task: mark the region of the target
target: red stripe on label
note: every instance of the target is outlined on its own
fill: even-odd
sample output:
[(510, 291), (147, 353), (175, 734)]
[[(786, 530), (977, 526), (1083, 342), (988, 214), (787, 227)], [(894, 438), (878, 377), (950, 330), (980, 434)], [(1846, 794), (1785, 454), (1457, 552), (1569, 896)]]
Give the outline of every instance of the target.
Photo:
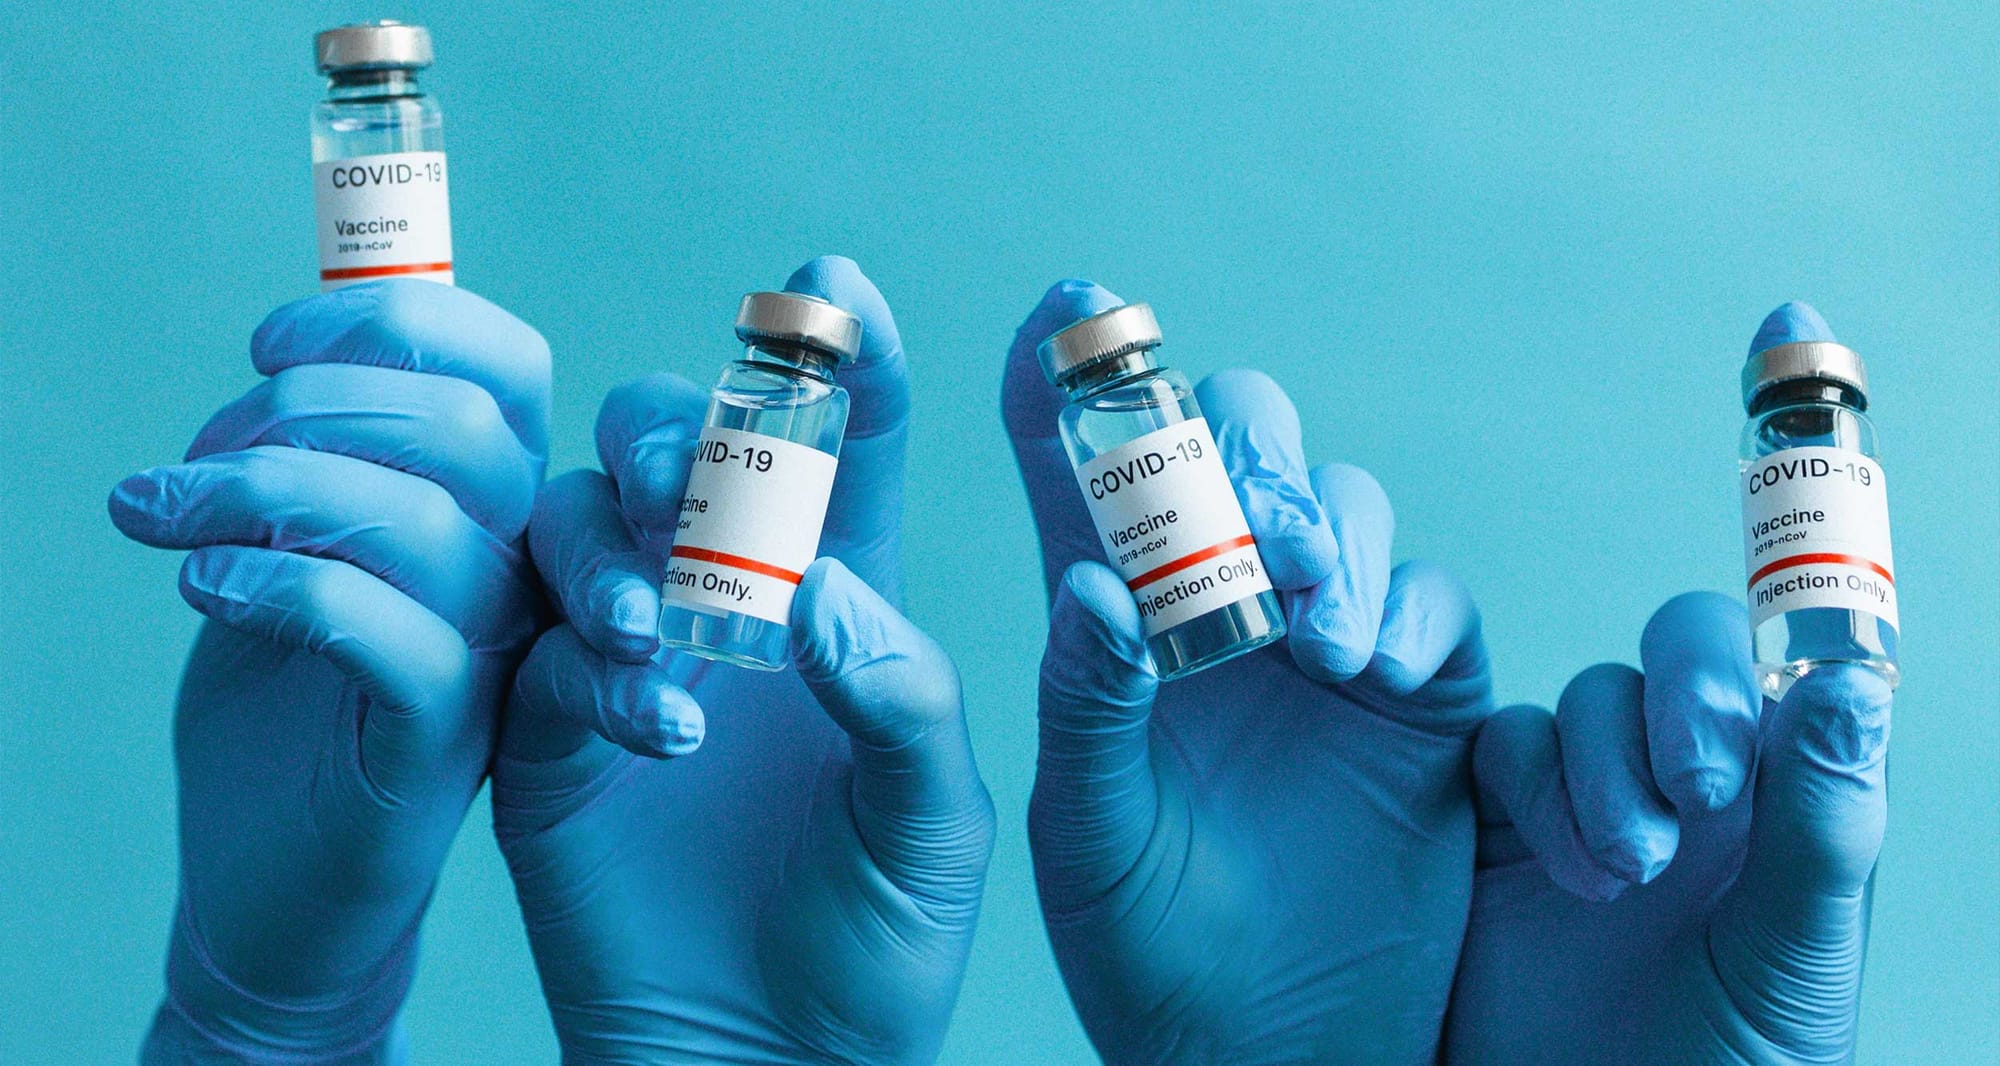
[(1768, 564), (1751, 575), (1747, 585), (1753, 586), (1764, 578), (1777, 571), (1798, 566), (1813, 564), (1842, 564), (1865, 568), (1875, 572), (1894, 585), (1894, 578), (1887, 569), (1872, 561), (1862, 557), (1839, 553), (1810, 553), (1783, 558)]
[(1180, 571), (1239, 548), (1254, 545), (1254, 537), (1248, 533), (1193, 552), (1159, 567), (1141, 574), (1127, 582), (1129, 588), (1135, 591)]
[(744, 557), (695, 547), (675, 545), (670, 551), (670, 557), (691, 559), (734, 568), (774, 578), (796, 586), (802, 582), (803, 574)]
[(448, 272), (452, 270), (452, 262), (391, 265), (321, 270), (321, 280), (339, 280), (380, 277), (408, 274)]

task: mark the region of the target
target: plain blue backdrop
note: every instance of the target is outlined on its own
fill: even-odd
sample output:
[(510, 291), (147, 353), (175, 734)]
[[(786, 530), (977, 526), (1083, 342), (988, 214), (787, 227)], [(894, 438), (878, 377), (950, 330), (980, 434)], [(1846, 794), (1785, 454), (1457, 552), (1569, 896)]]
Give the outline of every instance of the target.
[[(1786, 298), (1809, 299), (1869, 362), (1891, 491), (1906, 648), (1895, 732), (1891, 832), (1880, 870), (1860, 1056), (1867, 1063), (1991, 1061), (2000, 1020), (2000, 575), (2000, 9), (1993, 5), (1433, 5), (848, 5), (388, 3), (11, 4), (0, 31), (0, 538), (0, 692), (0, 1061), (16, 1064), (129, 1060), (157, 996), (175, 873), (169, 723), (176, 678), (198, 619), (174, 594), (178, 557), (122, 542), (105, 518), (104, 494), (123, 473), (176, 458), (209, 412), (252, 384), (246, 338), (267, 309), (315, 288), (306, 114), (321, 88), (310, 67), (310, 33), (341, 21), (396, 15), (433, 27), (451, 160), (458, 280), (536, 324), (556, 351), (555, 471), (590, 461), (590, 419), (608, 387), (661, 367), (706, 380), (729, 354), (734, 301), (822, 251), (855, 256), (891, 299), (912, 361), (916, 389), (907, 532), (910, 610), (962, 663), (978, 754), (1003, 818), (983, 924), (945, 1056), (950, 1063), (1087, 1060), (1037, 919), (1023, 829), (1034, 747), (1033, 675), (1044, 630), (1036, 546), (996, 411), (1002, 355), (1013, 328), (1052, 279), (1085, 276), (1158, 308), (1174, 363), (1195, 374), (1244, 363), (1275, 375), (1302, 407), (1312, 456), (1371, 468), (1399, 507), (1399, 555), (1435, 557), (1465, 576), (1484, 606), (1503, 700), (1551, 701), (1573, 671), (1598, 659), (1632, 660), (1649, 611), (1684, 588), (1742, 589), (1736, 491), (1737, 371), (1761, 315)], [(420, 1062), (548, 1063), (554, 1044), (483, 800), (467, 821), (432, 908), (408, 1024)]]

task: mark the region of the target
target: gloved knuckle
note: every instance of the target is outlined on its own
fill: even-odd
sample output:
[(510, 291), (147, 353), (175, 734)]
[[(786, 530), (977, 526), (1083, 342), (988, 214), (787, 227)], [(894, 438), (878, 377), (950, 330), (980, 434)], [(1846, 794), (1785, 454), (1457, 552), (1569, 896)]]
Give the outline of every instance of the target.
[(1642, 683), (1641, 674), (1623, 663), (1601, 662), (1586, 668), (1575, 675), (1565, 688), (1558, 702), (1558, 714), (1573, 716), (1578, 713), (1594, 710), (1604, 696), (1624, 690), (1636, 691)]
[(1404, 561), (1396, 566), (1392, 572), (1392, 578), (1407, 586), (1424, 588), (1436, 595), (1470, 598), (1466, 588), (1456, 574), (1444, 566), (1431, 560), (1419, 558)]
[(453, 543), (464, 529), (464, 513), (450, 492), (432, 481), (416, 479), (403, 506), (400, 525), (413, 542), (422, 545), (440, 545)]
[(310, 379), (316, 367), (312, 365), (287, 367), (273, 375), (252, 392), (260, 394), (261, 406), (273, 411), (282, 412), (295, 410), (311, 404), (315, 389)]
[(1476, 742), (1476, 755), (1497, 754), (1523, 747), (1553, 733), (1554, 714), (1546, 708), (1530, 704), (1515, 704), (1500, 709), (1488, 717), (1483, 724)]
[(443, 442), (463, 441), (489, 447), (505, 439), (511, 431), (497, 401), (487, 390), (473, 383), (453, 378), (440, 378), (445, 384), (433, 413), (438, 422), (433, 430)]
[(960, 717), (962, 704), (956, 675), (928, 677), (913, 687), (909, 705), (911, 716), (926, 732), (953, 723)]
[(1295, 633), (1290, 643), (1295, 660), (1319, 681), (1336, 682), (1351, 679), (1363, 671), (1375, 655), (1376, 633), (1360, 612), (1324, 609), (1309, 614), (1301, 631)]
[(433, 328), (437, 309), (429, 305), (433, 298), (446, 299), (450, 298), (416, 287), (424, 283), (392, 280), (382, 284), (366, 317), (381, 338), (408, 347), (412, 339)]
[(546, 379), (552, 366), (552, 349), (545, 337), (532, 327), (511, 315), (507, 315), (521, 328), (523, 341), (520, 356), (523, 369), (535, 378)]
[(1316, 468), (1312, 475), (1315, 483), (1322, 486), (1322, 491), (1329, 494), (1337, 488), (1343, 496), (1363, 501), (1377, 502), (1386, 507), (1388, 503), (1387, 494), (1377, 479), (1365, 469), (1345, 462), (1329, 462)]
[[(918, 669), (899, 669), (889, 689), (893, 694), (887, 697), (894, 703), (895, 717), (904, 723), (904, 730), (913, 738), (929, 735), (958, 721), (962, 714), (962, 698), (959, 678), (955, 669), (940, 651), (917, 660)], [(900, 664), (911, 662), (899, 657), (873, 660), (883, 664)]]

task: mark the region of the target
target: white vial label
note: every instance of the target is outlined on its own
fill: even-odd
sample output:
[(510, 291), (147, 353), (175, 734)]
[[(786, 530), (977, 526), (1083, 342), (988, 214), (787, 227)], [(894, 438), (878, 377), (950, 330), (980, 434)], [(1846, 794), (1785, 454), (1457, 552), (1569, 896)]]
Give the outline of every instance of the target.
[(449, 284), (453, 282), (448, 182), (445, 152), (430, 151), (381, 154), (315, 163), (314, 176), (322, 291), (386, 277), (415, 277)]
[(1778, 615), (1801, 608), (1841, 608), (1871, 613), (1899, 629), (1884, 474), (1878, 462), (1856, 452), (1832, 447), (1802, 447), (1779, 451), (1750, 462), (1741, 475), (1749, 606), (1753, 628)]
[(1076, 473), (1107, 558), (1130, 587), (1138, 604), (1146, 635), (1151, 637), (1208, 612), (1271, 589), (1268, 576), (1205, 420), (1196, 418), (1148, 433), (1079, 466)]
[(816, 554), (837, 467), (836, 458), (816, 449), (767, 435), (710, 426), (702, 431), (682, 504), (663, 587), (665, 603), (711, 614), (735, 612), (786, 626), (796, 589)]

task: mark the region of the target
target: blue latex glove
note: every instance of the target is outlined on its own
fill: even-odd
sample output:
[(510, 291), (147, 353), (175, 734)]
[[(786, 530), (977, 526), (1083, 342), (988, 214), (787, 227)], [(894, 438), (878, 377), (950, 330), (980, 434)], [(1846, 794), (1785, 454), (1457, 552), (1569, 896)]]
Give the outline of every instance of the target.
[(787, 284), (859, 314), (864, 326), (862, 359), (839, 373), (853, 404), (820, 550), (800, 587), (791, 615), (795, 671), (753, 672), (661, 652), (656, 639), (660, 578), (707, 402), (707, 391), (667, 374), (614, 390), (599, 413), (596, 443), (606, 474), (580, 470), (551, 482), (538, 503), (530, 535), (534, 558), (566, 621), (542, 637), (519, 673), (493, 772), (494, 828), (511, 869), (565, 1061), (928, 1061), (939, 1049), (969, 951), (993, 836), (993, 808), (974, 765), (954, 667), (941, 648), (896, 612), (899, 513), (908, 398), (904, 359), (888, 306), (850, 260), (826, 257), (804, 266)]
[[(1890, 716), (1890, 689), (1875, 672), (1850, 666), (1815, 669), (1775, 704), (1762, 699), (1752, 671), (1747, 612), (1735, 599), (1698, 592), (1669, 601), (1649, 622), (1639, 646), (1643, 673), (1621, 665), (1598, 665), (1576, 676), (1552, 715), (1536, 707), (1506, 708), (1484, 725), (1475, 748), (1481, 828), (1476, 895), (1446, 1041), (1450, 1061), (1468, 1063), (1816, 1063), (1852, 1060), (1872, 874), (1886, 819), (1884, 771)], [(1809, 309), (1788, 305), (1768, 319), (1755, 347), (1829, 336)]]
[(1465, 587), (1434, 564), (1390, 562), (1393, 521), (1388, 501), (1372, 477), (1349, 465), (1306, 467), (1297, 412), (1273, 382), (1256, 372), (1221, 372), (1199, 385), (1198, 393), (1289, 621), (1287, 641), (1160, 688), (1145, 648), (1135, 601), (1104, 558), (1055, 427), (1062, 396), (1043, 379), (1034, 351), (1051, 332), (1122, 301), (1088, 282), (1053, 286), (1017, 333), (1006, 370), (1004, 411), (1040, 534), (1053, 607), (1040, 684), (1040, 756), (1028, 825), (1043, 913), (1069, 993), (1096, 1048), (1109, 1062), (1432, 1062), (1471, 896), (1475, 822), (1467, 764), (1475, 728), (1490, 708), (1490, 687), (1477, 614)]
[(423, 281), (392, 281), (346, 288), (281, 307), (253, 335), (252, 363), (268, 379), (211, 418), (181, 463), (132, 475), (111, 493), (110, 515), (124, 534), (156, 547), (190, 550), (179, 579), (182, 596), (207, 617), (186, 668), (174, 719), (180, 819), (180, 891), (167, 963), (167, 993), (143, 1049), (144, 1062), (393, 1062), (403, 1058), (397, 1014), (414, 972), (418, 925), (449, 844), (485, 773), (508, 680), (536, 632), (539, 594), (520, 543), (545, 462), (550, 351), (535, 330), (467, 291)]

